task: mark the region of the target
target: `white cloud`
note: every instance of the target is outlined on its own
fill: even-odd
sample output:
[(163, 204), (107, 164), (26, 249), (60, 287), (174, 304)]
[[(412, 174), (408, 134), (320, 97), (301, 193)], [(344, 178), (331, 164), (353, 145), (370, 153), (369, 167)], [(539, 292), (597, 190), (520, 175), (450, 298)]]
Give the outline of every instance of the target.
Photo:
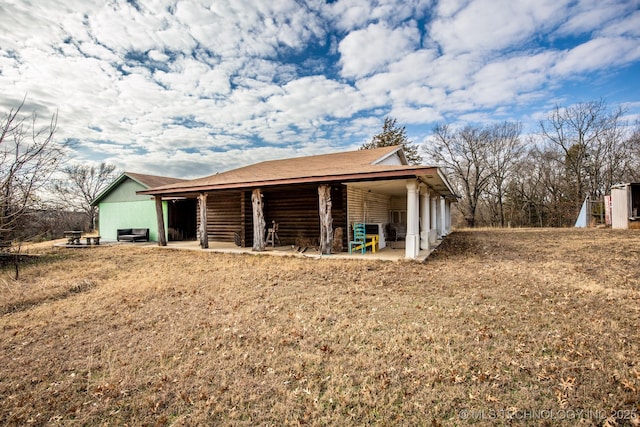
[(358, 146), (380, 130), (383, 117), (389, 115), (410, 126), (427, 125), (435, 121), (488, 120), (521, 108), (534, 118), (536, 108), (561, 96), (554, 91), (573, 78), (588, 79), (595, 73), (613, 75), (624, 66), (638, 66), (640, 42), (638, 0), (518, 0), (340, 0), (328, 3), (323, 0), (215, 1), (210, 6), (191, 1), (139, 0), (140, 10), (126, 2), (91, 2), (71, 0), (56, 4), (15, 0), (0, 3), (0, 34), (0, 85), (3, 89), (2, 107), (10, 107), (27, 95), (27, 108), (37, 108), (41, 117), (59, 110), (58, 139), (73, 138), (81, 141), (73, 159), (90, 161), (109, 160), (128, 170), (193, 177), (268, 158), (317, 153)]
[(413, 124), (419, 124), (437, 122), (443, 120), (443, 116), (436, 108), (430, 107), (426, 107), (412, 108), (403, 106), (391, 109), (390, 116), (396, 118), (400, 123)]
[(339, 50), (341, 55), (342, 75), (346, 77), (362, 77), (384, 69), (389, 64), (408, 54), (418, 46), (420, 38), (420, 34), (414, 23), (394, 29), (389, 28), (384, 24), (371, 24), (365, 29), (351, 32), (339, 43)]
[(602, 28), (603, 25), (615, 18), (625, 14), (626, 4), (608, 0), (581, 0), (568, 8), (566, 15), (567, 19), (557, 30), (557, 34), (562, 35), (570, 35), (586, 33)]
[(570, 0), (522, 0), (517, 2), (509, 0), (475, 0), (464, 4), (457, 3), (453, 6), (441, 8), (444, 15), (437, 18), (427, 27), (430, 37), (447, 53), (482, 52), (498, 50), (518, 45), (529, 40), (536, 31), (550, 28), (562, 18), (562, 13)]
[(473, 75), (473, 83), (469, 85), (470, 97), (481, 106), (489, 106), (500, 105), (516, 100), (522, 94), (529, 94), (529, 92), (539, 90), (545, 86), (549, 79), (548, 71), (556, 59), (556, 55), (550, 52), (546, 52), (531, 56), (518, 56), (493, 62), (488, 64)]
[[(620, 18), (611, 20), (599, 33), (603, 36), (615, 36), (640, 37), (640, 10), (637, 10)], [(637, 7), (640, 9), (640, 3)]]
[(584, 43), (566, 52), (554, 67), (553, 70), (559, 77), (592, 71), (605, 70), (614, 65), (624, 65), (640, 59), (640, 45), (636, 39), (620, 38), (597, 38)]
[(425, 11), (432, 6), (433, 0), (339, 0), (322, 6), (322, 13), (335, 22), (336, 27), (340, 30), (348, 32), (365, 27), (371, 23), (380, 22), (386, 22), (391, 26), (397, 26), (407, 20), (419, 19), (424, 15)]

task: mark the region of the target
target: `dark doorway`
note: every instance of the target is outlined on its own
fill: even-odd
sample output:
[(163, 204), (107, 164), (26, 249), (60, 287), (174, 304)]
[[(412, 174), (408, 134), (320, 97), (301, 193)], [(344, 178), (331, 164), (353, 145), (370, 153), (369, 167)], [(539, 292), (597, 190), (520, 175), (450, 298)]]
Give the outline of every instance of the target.
[(170, 200), (168, 203), (168, 239), (171, 241), (197, 240), (197, 201), (194, 199), (185, 199), (181, 200)]
[(640, 184), (631, 184), (630, 187), (630, 217), (636, 219), (640, 217)]

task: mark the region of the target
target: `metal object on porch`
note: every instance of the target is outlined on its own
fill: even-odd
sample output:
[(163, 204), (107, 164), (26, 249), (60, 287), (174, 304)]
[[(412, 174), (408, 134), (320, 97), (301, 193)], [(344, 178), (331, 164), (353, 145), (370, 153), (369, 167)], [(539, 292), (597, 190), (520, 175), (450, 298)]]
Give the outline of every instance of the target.
[(281, 243), (277, 233), (278, 231), (279, 224), (274, 220), (273, 222), (272, 220), (272, 227), (268, 228), (267, 232), (266, 245), (271, 244), (272, 247), (275, 247), (275, 242), (277, 241), (279, 246)]

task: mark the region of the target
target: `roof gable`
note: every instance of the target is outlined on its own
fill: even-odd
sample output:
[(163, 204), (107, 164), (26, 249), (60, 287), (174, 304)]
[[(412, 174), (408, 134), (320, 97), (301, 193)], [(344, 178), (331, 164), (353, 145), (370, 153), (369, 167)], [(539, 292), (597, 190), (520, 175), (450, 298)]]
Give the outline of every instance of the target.
[(155, 187), (173, 184), (185, 181), (184, 179), (151, 175), (141, 174), (128, 172), (124, 172), (103, 190), (91, 203), (91, 205), (95, 206), (124, 182), (129, 179), (137, 183), (145, 189), (149, 189)]

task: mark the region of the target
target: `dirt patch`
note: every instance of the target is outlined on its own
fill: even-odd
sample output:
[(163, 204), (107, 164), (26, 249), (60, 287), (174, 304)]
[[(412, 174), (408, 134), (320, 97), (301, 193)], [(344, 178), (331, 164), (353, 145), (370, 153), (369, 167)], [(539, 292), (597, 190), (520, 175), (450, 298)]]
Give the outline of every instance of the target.
[[(4, 292), (3, 306), (22, 303), (39, 291), (41, 302), (0, 317), (0, 424), (233, 425), (358, 425), (369, 424), (394, 425), (637, 425), (640, 397), (640, 296), (639, 233), (630, 231), (568, 230), (487, 230), (454, 232), (426, 263), (313, 259), (163, 250), (152, 247), (113, 247), (95, 251), (74, 251), (54, 262), (25, 267), (21, 283), (6, 282), (11, 292)], [(74, 293), (70, 290), (85, 279), (93, 284)], [(46, 292), (68, 296), (47, 299)]]

